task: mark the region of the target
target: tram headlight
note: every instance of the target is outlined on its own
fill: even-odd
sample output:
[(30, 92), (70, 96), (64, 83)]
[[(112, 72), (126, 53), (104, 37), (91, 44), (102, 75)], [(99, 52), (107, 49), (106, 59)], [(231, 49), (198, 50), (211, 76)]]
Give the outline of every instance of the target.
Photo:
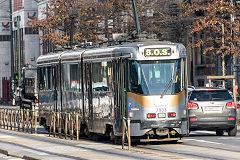
[(169, 114), (168, 112), (168, 117), (171, 118), (172, 117), (176, 117), (176, 113), (174, 112), (170, 112)]
[(154, 113), (148, 113), (147, 116), (147, 118), (156, 118), (156, 114)]

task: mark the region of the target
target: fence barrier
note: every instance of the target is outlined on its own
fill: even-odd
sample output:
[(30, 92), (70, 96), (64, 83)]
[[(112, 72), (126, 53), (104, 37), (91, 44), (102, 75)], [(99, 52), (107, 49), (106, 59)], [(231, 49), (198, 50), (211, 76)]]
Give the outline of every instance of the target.
[(63, 113), (59, 112), (53, 112), (53, 111), (49, 113), (49, 114), (51, 118), (51, 121), (49, 129), (49, 136), (53, 135), (54, 137), (58, 136), (61, 139), (64, 133), (64, 138), (66, 139), (70, 138), (71, 140), (76, 139), (78, 142), (79, 138), (80, 130), (81, 119), (79, 115), (75, 112), (70, 113), (64, 112)]
[[(24, 132), (27, 133), (37, 133), (37, 111), (33, 111), (28, 109), (12, 109), (0, 108), (0, 129), (2, 128), (4, 129)], [(79, 114), (75, 112), (70, 113), (64, 112), (65, 113), (59, 112), (55, 112), (51, 111), (53, 112), (49, 112), (50, 122), (49, 132), (49, 136), (53, 135), (53, 137), (59, 136), (57, 137), (62, 138), (62, 134), (64, 134), (64, 138), (66, 139), (70, 138), (71, 140), (76, 139), (78, 142), (81, 126), (81, 118)], [(122, 145), (122, 149), (124, 149), (125, 138), (126, 139), (127, 137), (128, 145), (128, 150), (132, 149), (131, 148), (130, 126), (130, 120), (125, 118), (123, 118), (123, 126)]]
[(0, 128), (6, 129), (8, 130), (23, 131), (21, 132), (37, 133), (37, 113), (36, 111), (32, 111), (28, 109), (23, 110), (22, 108), (21, 110), (15, 109), (0, 109)]
[(131, 144), (130, 129), (130, 119), (128, 118), (127, 120), (124, 116), (123, 118), (123, 127), (122, 142), (122, 149), (124, 149), (125, 138), (127, 137), (128, 146), (128, 150), (131, 150)]

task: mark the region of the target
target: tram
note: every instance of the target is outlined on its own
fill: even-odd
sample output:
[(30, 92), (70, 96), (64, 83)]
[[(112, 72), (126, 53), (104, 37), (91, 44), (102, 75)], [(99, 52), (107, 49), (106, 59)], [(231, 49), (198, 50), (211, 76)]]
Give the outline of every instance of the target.
[(111, 139), (122, 136), (123, 118), (130, 118), (130, 133), (131, 137), (144, 141), (172, 140), (177, 141), (184, 135), (188, 134), (187, 109), (187, 55), (185, 47), (182, 44), (176, 43), (146, 40), (132, 43), (100, 48), (84, 49), (66, 51), (53, 54), (43, 55), (37, 59), (38, 77), (38, 83), (39, 114), (40, 124), (46, 127), (50, 126), (50, 118), (49, 111), (62, 112), (75, 112), (79, 114), (81, 118), (81, 129), (86, 134), (100, 134), (109, 136)]

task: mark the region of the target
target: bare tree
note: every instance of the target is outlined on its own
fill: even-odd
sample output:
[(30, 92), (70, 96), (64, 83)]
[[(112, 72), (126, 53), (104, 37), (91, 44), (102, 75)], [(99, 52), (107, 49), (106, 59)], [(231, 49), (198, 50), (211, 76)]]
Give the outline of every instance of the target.
[[(104, 37), (98, 36), (105, 33), (108, 35), (114, 32), (123, 32), (127, 30), (126, 26), (121, 19), (124, 19), (124, 14), (128, 14), (125, 12), (126, 8), (125, 1), (119, 0), (107, 0), (103, 2), (87, 1), (78, 1), (77, 8), (75, 1), (58, 0), (60, 1), (51, 0), (48, 6), (42, 14), (47, 14), (46, 19), (33, 21), (30, 25), (34, 28), (38, 29), (46, 33), (40, 37), (44, 41), (49, 41), (57, 46), (62, 46), (70, 44), (71, 32), (72, 26), (74, 26), (73, 40), (73, 44), (78, 44), (82, 43), (86, 41), (96, 42), (105, 41)], [(75, 13), (74, 21), (72, 21), (73, 16), (72, 13)], [(70, 22), (74, 22), (73, 24)]]
[(163, 40), (167, 40), (175, 42), (179, 42), (180, 41), (181, 23), (181, 19), (179, 18), (180, 10), (180, 2), (176, 0), (147, 0), (149, 1), (144, 1), (138, 2), (139, 22), (140, 20), (141, 31), (147, 34), (151, 34), (156, 35), (158, 39)]
[(236, 16), (240, 14), (240, 4), (232, 4), (230, 0), (203, 0), (192, 2), (188, 0), (183, 6), (185, 11), (182, 16), (188, 19), (193, 21), (190, 27), (191, 31), (191, 35), (197, 39), (197, 40), (189, 44), (192, 48), (199, 48), (202, 46), (204, 54), (214, 55), (212, 56), (221, 55), (222, 57), (222, 72), (225, 76), (225, 63), (224, 58), (229, 55), (233, 55), (237, 57), (239, 56), (239, 49), (240, 41), (239, 37), (240, 19)]

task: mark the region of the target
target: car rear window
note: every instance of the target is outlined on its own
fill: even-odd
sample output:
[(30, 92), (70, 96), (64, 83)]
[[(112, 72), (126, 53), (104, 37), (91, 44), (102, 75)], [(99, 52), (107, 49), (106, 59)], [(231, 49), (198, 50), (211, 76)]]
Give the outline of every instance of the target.
[(228, 91), (226, 90), (212, 90), (214, 91), (208, 90), (210, 91), (193, 91), (189, 99), (191, 100), (198, 101), (218, 101), (231, 100), (232, 98)]

